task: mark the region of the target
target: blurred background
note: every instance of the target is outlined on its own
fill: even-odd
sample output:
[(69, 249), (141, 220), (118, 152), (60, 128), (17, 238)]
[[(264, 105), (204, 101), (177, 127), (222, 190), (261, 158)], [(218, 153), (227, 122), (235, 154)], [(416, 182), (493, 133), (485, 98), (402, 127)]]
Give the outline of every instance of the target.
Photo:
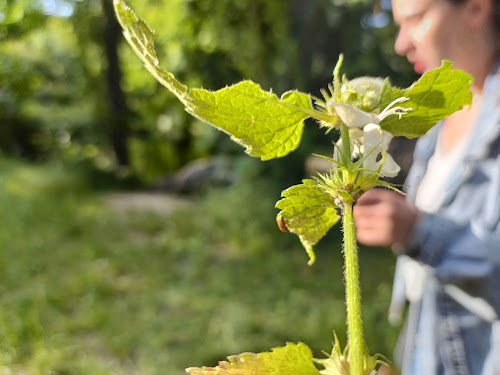
[[(307, 343), (319, 357), (322, 349), (330, 352), (334, 329), (345, 344), (345, 313), (342, 258), (339, 229), (334, 227), (317, 248), (318, 263), (310, 268), (298, 238), (277, 231), (274, 205), (283, 189), (311, 174), (310, 154), (331, 154), (335, 133), (326, 134), (308, 119), (300, 148), (285, 158), (263, 162), (248, 157), (227, 136), (189, 116), (174, 96), (155, 81), (122, 37), (110, 0), (0, 0), (0, 374), (182, 374), (187, 366), (214, 365), (228, 355), (269, 350), (288, 341)], [(344, 53), (343, 71), (349, 78), (361, 75), (390, 76), (394, 84), (406, 87), (416, 79), (411, 66), (392, 51), (396, 31), (387, 0), (129, 0), (129, 5), (157, 32), (156, 44), (161, 65), (188, 86), (215, 90), (246, 78), (279, 95), (293, 88), (316, 95), (329, 84), (339, 53)], [(390, 357), (398, 329), (387, 323), (394, 259), (386, 249), (360, 249), (365, 336), (370, 349)], [(398, 139), (393, 145), (404, 168), (410, 164), (412, 143)]]

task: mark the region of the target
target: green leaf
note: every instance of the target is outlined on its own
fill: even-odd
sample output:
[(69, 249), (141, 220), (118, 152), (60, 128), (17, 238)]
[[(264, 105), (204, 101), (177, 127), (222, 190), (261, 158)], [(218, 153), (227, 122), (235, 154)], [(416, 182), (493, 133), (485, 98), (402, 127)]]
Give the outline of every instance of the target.
[(191, 375), (294, 375), (320, 375), (314, 364), (311, 351), (305, 344), (301, 343), (295, 344), (289, 343), (284, 347), (275, 348), (270, 352), (266, 352), (257, 354), (247, 353), (228, 357), (228, 361), (221, 361), (218, 366), (212, 368), (206, 367), (185, 369)]
[(154, 42), (155, 37), (154, 33), (144, 21), (137, 17), (130, 7), (120, 0), (114, 0), (114, 5), (117, 18), (123, 29), (123, 34), (128, 42), (143, 62), (145, 66), (157, 80), (171, 91), (184, 103), (188, 94), (187, 87), (176, 80), (173, 74), (165, 71), (159, 67), (159, 61), (157, 57)]
[(233, 140), (246, 148), (246, 152), (252, 156), (259, 157), (263, 160), (284, 156), (297, 148), (301, 140), (305, 118), (312, 117), (323, 119), (331, 118), (314, 109), (309, 95), (295, 91), (286, 92), (279, 100), (275, 94), (262, 90), (259, 85), (250, 81), (243, 81), (232, 86), (213, 92), (202, 89), (196, 89), (190, 90), (176, 79), (173, 74), (160, 68), (154, 45), (154, 33), (145, 22), (138, 18), (132, 10), (121, 0), (114, 0), (117, 17), (124, 30), (124, 34), (127, 40), (144, 63), (146, 67), (158, 81), (174, 93), (185, 106), (187, 111), (194, 116), (229, 134)]
[(407, 89), (400, 89), (392, 87), (387, 83), (383, 85), (380, 101), (380, 109), (383, 109), (394, 100), (400, 97), (406, 97), (410, 100), (399, 106), (406, 108), (412, 108), (412, 112), (406, 114), (400, 119), (396, 116), (390, 116), (381, 121), (380, 125), (382, 129), (391, 133), (396, 136), (403, 136), (410, 138), (422, 136), (439, 121), (468, 105), (472, 104), (472, 94), (469, 89), (473, 81), (471, 76), (462, 71), (451, 69), (452, 64), (448, 61), (443, 61), (442, 66), (426, 73), (416, 82)]
[(309, 95), (298, 92), (286, 92), (279, 100), (275, 94), (261, 90), (259, 85), (250, 81), (244, 81), (215, 92), (199, 89), (193, 89), (190, 96), (187, 111), (202, 120), (209, 123), (230, 134), (233, 140), (247, 148), (246, 152), (255, 157), (260, 157), (264, 160), (284, 156), (297, 148), (300, 142), (304, 125), (304, 120), (310, 116), (305, 112), (313, 110)]
[(279, 214), (283, 217), (285, 224), (290, 232), (297, 234), (310, 257), (310, 264), (314, 263), (314, 255), (312, 248), (327, 232), (339, 219), (337, 212), (337, 207), (331, 194), (327, 192), (315, 181), (305, 179), (302, 184), (293, 186), (282, 192), (282, 199), (276, 203), (276, 208), (282, 209)]

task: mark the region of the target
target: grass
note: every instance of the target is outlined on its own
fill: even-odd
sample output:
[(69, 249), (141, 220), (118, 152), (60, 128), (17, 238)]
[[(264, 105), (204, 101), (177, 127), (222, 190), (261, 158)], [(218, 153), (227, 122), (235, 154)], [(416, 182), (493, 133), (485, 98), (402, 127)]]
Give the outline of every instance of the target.
[[(307, 343), (319, 357), (321, 350), (331, 351), (332, 329), (345, 344), (345, 313), (342, 258), (338, 227), (317, 248), (317, 265), (307, 266), (307, 257), (296, 237), (279, 232), (275, 223), (274, 203), (279, 197), (280, 188), (263, 181), (210, 192), (193, 205), (166, 216), (148, 212), (117, 213), (110, 210), (99, 192), (91, 191), (77, 175), (53, 166), (33, 166), (0, 160), (0, 374), (93, 374), (182, 374), (187, 366), (214, 365), (232, 353), (265, 351), (289, 341)], [(386, 317), (389, 302), (394, 260), (388, 252), (380, 249), (362, 249), (360, 258), (365, 336), (372, 353), (379, 352), (390, 357), (398, 329), (388, 325)]]

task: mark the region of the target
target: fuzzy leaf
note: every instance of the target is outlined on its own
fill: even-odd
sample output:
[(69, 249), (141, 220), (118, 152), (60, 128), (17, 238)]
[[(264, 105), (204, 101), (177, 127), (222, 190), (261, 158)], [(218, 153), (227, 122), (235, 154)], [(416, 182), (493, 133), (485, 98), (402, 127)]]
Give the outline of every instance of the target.
[(283, 198), (276, 203), (276, 208), (282, 209), (279, 214), (283, 217), (285, 224), (290, 232), (297, 234), (310, 257), (310, 264), (314, 263), (314, 255), (312, 248), (327, 232), (338, 220), (337, 207), (332, 196), (322, 189), (316, 181), (305, 179), (302, 184), (292, 186), (281, 193)]
[(286, 92), (279, 100), (275, 94), (263, 91), (258, 84), (250, 81), (244, 81), (215, 92), (200, 89), (192, 89), (190, 96), (190, 100), (187, 111), (196, 117), (215, 126), (231, 135), (233, 140), (247, 148), (246, 152), (255, 157), (260, 157), (264, 160), (284, 156), (297, 148), (300, 142), (304, 125), (304, 120), (311, 116), (303, 110), (313, 111), (310, 96), (299, 92)]
[(384, 108), (394, 100), (400, 97), (406, 97), (410, 100), (399, 106), (406, 108), (412, 108), (412, 112), (406, 114), (400, 119), (396, 116), (390, 116), (381, 121), (380, 125), (382, 129), (391, 133), (396, 136), (403, 136), (410, 138), (422, 136), (439, 121), (468, 105), (472, 104), (472, 94), (469, 89), (473, 81), (471, 76), (462, 71), (451, 69), (452, 64), (448, 61), (443, 61), (442, 66), (426, 73), (416, 82), (407, 89), (400, 89), (392, 87), (387, 83), (383, 85), (380, 101), (380, 108)]
[(305, 344), (301, 343), (295, 344), (289, 343), (284, 347), (275, 348), (270, 352), (266, 352), (257, 354), (247, 353), (228, 357), (228, 361), (221, 361), (218, 366), (212, 368), (206, 367), (185, 369), (191, 375), (289, 375), (320, 375), (314, 364), (311, 351)]
[(165, 71), (159, 67), (159, 61), (157, 57), (154, 42), (155, 37), (154, 33), (144, 21), (136, 16), (132, 9), (121, 0), (114, 0), (114, 5), (117, 18), (123, 29), (123, 34), (128, 42), (143, 62), (145, 66), (156, 79), (176, 95), (183, 103), (188, 95), (188, 88), (176, 80), (173, 74)]
[(138, 18), (132, 10), (121, 0), (113, 0), (118, 20), (124, 30), (125, 37), (147, 68), (158, 81), (175, 94), (184, 105), (189, 113), (203, 121), (208, 123), (229, 134), (233, 140), (246, 148), (246, 152), (252, 156), (259, 157), (263, 160), (284, 156), (297, 148), (301, 140), (305, 119), (309, 117), (325, 119), (331, 118), (313, 109), (310, 95), (294, 91), (287, 92), (279, 99), (275, 94), (262, 90), (259, 85), (250, 81), (244, 81), (229, 87), (213, 92), (202, 89), (196, 89), (190, 90), (176, 79), (173, 74), (160, 68), (154, 45), (154, 33), (145, 22)]

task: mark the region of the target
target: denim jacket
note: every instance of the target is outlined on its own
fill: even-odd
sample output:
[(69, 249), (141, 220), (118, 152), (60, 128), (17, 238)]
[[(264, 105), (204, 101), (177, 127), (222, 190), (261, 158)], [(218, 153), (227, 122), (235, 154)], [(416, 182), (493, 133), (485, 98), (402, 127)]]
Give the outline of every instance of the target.
[[(500, 311), (500, 74), (492, 74), (485, 80), (482, 103), (476, 121), (466, 144), (462, 161), (452, 172), (444, 188), (444, 198), (436, 214), (421, 213), (411, 239), (405, 249), (406, 254), (399, 257), (396, 270), (391, 311), (393, 317), (400, 312), (405, 301), (411, 300), (405, 327), (405, 333), (400, 340), (400, 356), (403, 375), (465, 374), (476, 375), (500, 374), (500, 350), (500, 345), (495, 346), (499, 338), (493, 332), (498, 331)], [(407, 198), (414, 202), (420, 182), (425, 173), (429, 161), (435, 150), (439, 134), (443, 123), (437, 125), (418, 141), (414, 153), (414, 161), (405, 185)]]

